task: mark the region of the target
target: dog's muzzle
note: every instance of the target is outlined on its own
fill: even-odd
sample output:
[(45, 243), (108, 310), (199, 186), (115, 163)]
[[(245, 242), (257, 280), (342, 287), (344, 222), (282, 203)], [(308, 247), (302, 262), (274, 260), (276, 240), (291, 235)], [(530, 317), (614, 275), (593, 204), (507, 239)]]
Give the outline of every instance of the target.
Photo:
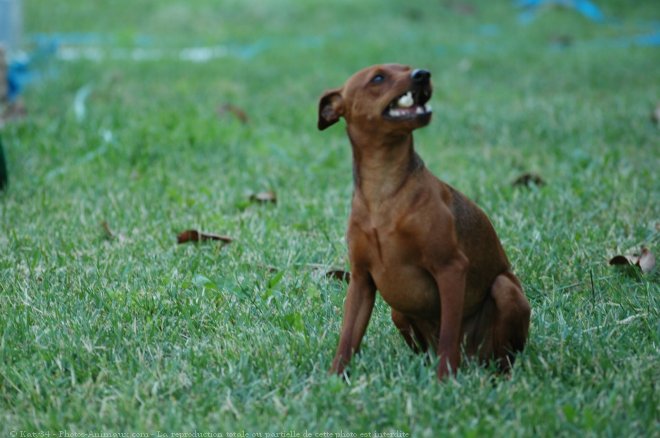
[(431, 73), (421, 69), (416, 69), (411, 72), (411, 86), (410, 90), (394, 99), (386, 108), (383, 115), (389, 119), (398, 120), (407, 120), (415, 118), (419, 116), (429, 116), (432, 112), (431, 106), (427, 104), (432, 94), (432, 89), (430, 81)]

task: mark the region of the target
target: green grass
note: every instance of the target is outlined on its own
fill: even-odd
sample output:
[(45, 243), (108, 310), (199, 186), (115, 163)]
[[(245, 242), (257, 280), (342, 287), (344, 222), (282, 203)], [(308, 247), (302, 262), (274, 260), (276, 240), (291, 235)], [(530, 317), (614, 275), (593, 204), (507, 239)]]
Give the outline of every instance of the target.
[[(460, 15), (443, 2), (353, 1), (110, 1), (58, 1), (56, 6), (33, 0), (24, 2), (27, 32), (94, 32), (114, 36), (116, 45), (130, 49), (139, 35), (151, 37), (152, 47), (167, 49), (220, 44), (261, 50), (252, 56), (232, 56), (202, 64), (169, 60), (52, 61), (51, 78), (32, 85), (25, 94), (29, 117), (5, 127), (2, 134), (10, 175), (10, 188), (0, 195), (0, 433), (23, 432), (229, 432), (377, 432), (401, 430), (416, 436), (657, 436), (660, 432), (660, 335), (658, 271), (644, 276), (608, 267), (608, 257), (648, 246), (659, 255), (660, 191), (660, 131), (648, 118), (660, 98), (660, 50), (656, 47), (617, 47), (617, 38), (649, 32), (649, 23), (660, 18), (657, 2), (598, 1), (615, 23), (593, 24), (571, 11), (551, 8), (528, 26), (518, 24), (511, 2), (478, 2), (475, 15)], [(454, 379), (437, 384), (433, 365), (410, 354), (391, 323), (386, 305), (379, 299), (359, 357), (352, 362), (350, 384), (326, 375), (338, 340), (345, 284), (324, 278), (324, 269), (346, 266), (345, 226), (352, 189), (350, 150), (342, 127), (316, 131), (317, 99), (324, 89), (339, 85), (356, 69), (377, 62), (402, 62), (431, 69), (435, 86), (433, 124), (416, 133), (416, 144), (429, 169), (479, 203), (493, 221), (533, 307), (530, 342), (509, 379), (492, 380), (491, 371), (469, 364)], [(176, 234), (190, 227), (234, 236), (233, 244), (176, 245)], [(250, 123), (217, 117), (216, 108), (227, 101), (246, 110)], [(524, 171), (538, 172), (548, 184), (527, 190), (510, 185)], [(74, 96), (84, 86), (92, 87), (84, 120), (76, 119), (73, 109)], [(277, 205), (254, 205), (246, 201), (251, 192), (276, 190)], [(551, 45), (556, 36), (570, 36), (573, 44), (562, 50)], [(108, 240), (100, 223), (106, 221), (116, 237)]]

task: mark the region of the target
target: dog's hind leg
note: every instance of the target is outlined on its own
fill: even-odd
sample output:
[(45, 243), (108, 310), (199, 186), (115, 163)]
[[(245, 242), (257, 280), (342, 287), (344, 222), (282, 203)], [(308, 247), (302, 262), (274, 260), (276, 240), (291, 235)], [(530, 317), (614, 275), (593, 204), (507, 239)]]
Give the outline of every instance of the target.
[(511, 272), (505, 272), (496, 278), (491, 289), (491, 296), (495, 305), (495, 311), (490, 332), (491, 340), (491, 353), (502, 372), (507, 372), (513, 364), (516, 353), (522, 351), (525, 345), (528, 335), (531, 311), (529, 303), (524, 295), (518, 279)]
[(510, 271), (497, 276), (491, 287), (490, 294), (486, 296), (482, 307), (478, 312), (463, 320), (463, 335), (465, 339), (465, 352), (471, 356), (477, 356), (480, 362), (484, 364), (494, 361), (500, 371), (505, 373), (509, 371), (515, 359), (515, 354), (523, 350), (528, 335), (530, 316), (530, 306), (516, 277)]

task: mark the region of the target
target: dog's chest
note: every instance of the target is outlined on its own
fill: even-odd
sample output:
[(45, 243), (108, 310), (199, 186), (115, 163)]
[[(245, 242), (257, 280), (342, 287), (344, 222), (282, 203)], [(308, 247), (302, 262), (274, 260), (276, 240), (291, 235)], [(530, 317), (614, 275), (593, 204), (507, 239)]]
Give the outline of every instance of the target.
[(424, 209), (412, 208), (408, 205), (393, 201), (382, 204), (377, 208), (366, 209), (362, 206), (354, 207), (351, 224), (349, 228), (349, 239), (355, 239), (360, 242), (360, 253), (367, 253), (368, 265), (374, 268), (379, 267), (389, 270), (396, 270), (399, 266), (420, 265), (420, 259), (428, 232), (429, 224), (424, 218), (431, 217)]
[(396, 221), (382, 222), (371, 228), (361, 230), (362, 238), (366, 243), (368, 258), (367, 265), (371, 276), (384, 300), (393, 308), (401, 312), (412, 315), (437, 315), (437, 310), (439, 306), (437, 288), (432, 276), (421, 265), (419, 245), (415, 238), (396, 225)]

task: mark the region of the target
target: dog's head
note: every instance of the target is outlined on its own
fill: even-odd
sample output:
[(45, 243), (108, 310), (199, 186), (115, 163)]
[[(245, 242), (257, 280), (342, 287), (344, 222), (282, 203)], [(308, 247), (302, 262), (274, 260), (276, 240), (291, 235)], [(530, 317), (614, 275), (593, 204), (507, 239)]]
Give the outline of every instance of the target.
[(323, 130), (337, 122), (342, 116), (348, 125), (358, 125), (363, 128), (389, 132), (411, 131), (426, 125), (430, 122), (432, 112), (428, 102), (432, 94), (431, 75), (428, 71), (397, 64), (386, 64), (372, 66), (359, 71), (349, 78), (342, 87), (326, 91), (322, 96), (319, 103), (318, 128)]

